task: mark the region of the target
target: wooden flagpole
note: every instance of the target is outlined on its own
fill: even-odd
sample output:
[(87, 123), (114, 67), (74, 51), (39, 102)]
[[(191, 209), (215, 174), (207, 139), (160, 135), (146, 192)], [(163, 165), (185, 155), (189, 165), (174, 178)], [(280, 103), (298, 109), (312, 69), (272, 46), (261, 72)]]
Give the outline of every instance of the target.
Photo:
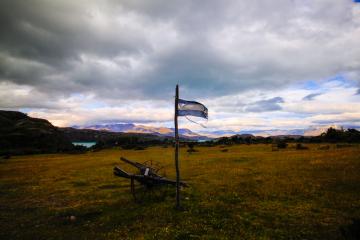
[(178, 85), (176, 85), (175, 102), (175, 114), (174, 118), (175, 132), (175, 158), (176, 178), (176, 208), (179, 209), (180, 209), (180, 180), (179, 161), (179, 144), (178, 125), (178, 105), (179, 93), (179, 89)]

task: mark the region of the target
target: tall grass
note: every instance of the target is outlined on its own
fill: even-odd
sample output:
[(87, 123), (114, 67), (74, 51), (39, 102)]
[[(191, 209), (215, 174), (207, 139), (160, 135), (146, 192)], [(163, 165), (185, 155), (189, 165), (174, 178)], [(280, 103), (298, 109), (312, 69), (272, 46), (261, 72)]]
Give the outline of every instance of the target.
[(197, 147), (198, 152), (188, 153), (186, 148), (181, 149), (180, 156), (181, 178), (192, 186), (182, 190), (183, 211), (175, 211), (174, 206), (174, 189), (169, 189), (167, 197), (161, 201), (148, 201), (140, 204), (134, 202), (129, 187), (129, 181), (113, 176), (112, 170), (115, 165), (119, 165), (129, 172), (134, 171), (133, 167), (124, 165), (118, 158), (122, 156), (141, 162), (152, 159), (161, 162), (165, 167), (167, 177), (175, 178), (173, 148), (154, 147), (141, 151), (113, 149), (77, 155), (58, 154), (22, 156), (0, 161), (0, 239), (342, 239), (339, 227), (350, 224), (352, 218), (360, 218), (360, 149), (358, 145), (345, 148), (336, 148), (335, 144), (324, 150), (319, 149), (320, 145), (307, 144), (308, 150), (298, 150), (293, 146), (274, 152), (269, 144), (227, 146), (227, 153), (220, 147)]

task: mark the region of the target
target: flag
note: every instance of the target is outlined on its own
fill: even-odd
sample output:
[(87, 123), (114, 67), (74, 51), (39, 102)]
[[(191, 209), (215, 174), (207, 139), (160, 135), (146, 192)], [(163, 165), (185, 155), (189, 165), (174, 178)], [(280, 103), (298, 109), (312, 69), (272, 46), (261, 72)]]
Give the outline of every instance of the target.
[(178, 116), (188, 116), (188, 115), (205, 118), (207, 119), (208, 117), (208, 109), (202, 104), (198, 102), (194, 101), (189, 101), (181, 99), (178, 99)]

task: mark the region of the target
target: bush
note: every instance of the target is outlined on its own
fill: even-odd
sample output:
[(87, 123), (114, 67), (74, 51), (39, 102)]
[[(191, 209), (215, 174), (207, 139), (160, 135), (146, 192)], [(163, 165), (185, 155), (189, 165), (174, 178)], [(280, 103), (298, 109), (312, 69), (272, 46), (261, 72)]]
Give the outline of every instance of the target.
[(199, 151), (195, 149), (191, 149), (191, 148), (186, 151), (189, 153), (197, 152)]
[(329, 150), (330, 148), (330, 146), (328, 145), (324, 145), (326, 146), (321, 146), (317, 149), (322, 150)]
[(97, 152), (105, 148), (105, 143), (102, 141), (98, 141), (97, 143), (90, 148), (93, 152)]
[(80, 145), (75, 145), (72, 150), (68, 151), (66, 151), (70, 154), (77, 154), (86, 153), (88, 150), (88, 148), (84, 146)]
[(125, 144), (120, 147), (125, 150), (130, 150), (135, 148), (137, 146), (133, 144)]
[(198, 152), (198, 150), (194, 149), (195, 145), (195, 143), (194, 142), (190, 142), (187, 144), (189, 149), (186, 151), (189, 153)]
[(6, 159), (10, 159), (11, 157), (11, 155), (10, 154), (6, 154), (1, 158)]
[(277, 148), (279, 149), (283, 149), (287, 148), (288, 144), (284, 141), (281, 141), (277, 143)]
[(146, 148), (141, 146), (137, 146), (133, 149), (136, 150), (145, 150)]
[(191, 142), (187, 143), (188, 148), (190, 149), (194, 149), (195, 145), (195, 143), (194, 142)]
[(337, 144), (336, 147), (339, 148), (345, 148), (352, 147), (352, 145), (350, 144)]
[(299, 150), (308, 150), (309, 148), (308, 147), (301, 144), (302, 143), (297, 143), (296, 145), (296, 149)]

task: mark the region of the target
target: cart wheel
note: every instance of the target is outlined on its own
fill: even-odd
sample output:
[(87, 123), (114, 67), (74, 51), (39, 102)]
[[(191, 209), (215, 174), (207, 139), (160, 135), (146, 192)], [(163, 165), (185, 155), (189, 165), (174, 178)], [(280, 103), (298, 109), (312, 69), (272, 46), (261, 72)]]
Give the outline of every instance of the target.
[(152, 160), (148, 160), (143, 163), (143, 164), (147, 166), (155, 173), (161, 176), (166, 177), (165, 167), (160, 163), (156, 161)]

